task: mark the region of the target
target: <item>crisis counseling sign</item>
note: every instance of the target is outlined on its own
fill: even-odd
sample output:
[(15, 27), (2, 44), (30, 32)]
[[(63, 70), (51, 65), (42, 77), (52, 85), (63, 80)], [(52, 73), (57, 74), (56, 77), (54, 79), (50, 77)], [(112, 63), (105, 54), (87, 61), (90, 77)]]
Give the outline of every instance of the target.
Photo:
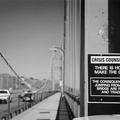
[(88, 57), (88, 85), (89, 89), (88, 90), (89, 96), (88, 98), (89, 102), (120, 102), (120, 55), (108, 54), (89, 54)]

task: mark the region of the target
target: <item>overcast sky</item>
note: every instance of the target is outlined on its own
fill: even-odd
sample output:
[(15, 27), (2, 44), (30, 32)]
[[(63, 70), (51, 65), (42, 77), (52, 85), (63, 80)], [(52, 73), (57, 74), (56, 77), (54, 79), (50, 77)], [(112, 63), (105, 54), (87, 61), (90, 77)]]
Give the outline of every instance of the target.
[[(17, 73), (21, 76), (29, 77), (38, 78), (42, 79), (47, 77), (50, 66), (51, 54), (49, 50), (53, 45), (58, 46), (62, 45), (63, 39), (63, 24), (64, 26), (63, 17), (63, 0), (0, 0), (0, 49), (6, 58)], [(6, 68), (4, 62), (0, 62), (1, 70), (0, 72), (6, 72)], [(3, 60), (0, 57), (1, 61)]]

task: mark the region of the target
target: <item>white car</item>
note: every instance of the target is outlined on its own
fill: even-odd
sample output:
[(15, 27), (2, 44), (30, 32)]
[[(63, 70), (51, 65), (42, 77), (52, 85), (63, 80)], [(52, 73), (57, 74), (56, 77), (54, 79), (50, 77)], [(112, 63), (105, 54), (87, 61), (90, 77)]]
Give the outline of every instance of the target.
[(10, 92), (8, 91), (10, 90), (5, 89), (1, 89), (0, 92), (0, 101), (4, 101), (6, 103), (10, 102), (9, 101), (9, 99), (11, 103), (12, 101), (12, 97)]
[(83, 117), (75, 118), (72, 120), (120, 120), (120, 115), (118, 114), (119, 115), (115, 114), (117, 115), (99, 115), (91, 116)]

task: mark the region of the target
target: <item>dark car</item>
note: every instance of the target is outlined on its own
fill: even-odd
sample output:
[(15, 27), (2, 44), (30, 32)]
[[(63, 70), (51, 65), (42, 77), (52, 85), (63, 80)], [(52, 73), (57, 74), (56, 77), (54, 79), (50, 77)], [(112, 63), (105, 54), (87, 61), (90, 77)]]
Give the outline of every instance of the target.
[(24, 90), (19, 96), (20, 99), (22, 99), (22, 101), (34, 101), (34, 95), (32, 91), (30, 90)]
[(23, 99), (25, 95), (26, 93), (27, 95), (28, 91), (23, 91), (19, 96), (20, 99)]
[(34, 94), (29, 92), (30, 93), (26, 93), (23, 98), (23, 101), (34, 101)]

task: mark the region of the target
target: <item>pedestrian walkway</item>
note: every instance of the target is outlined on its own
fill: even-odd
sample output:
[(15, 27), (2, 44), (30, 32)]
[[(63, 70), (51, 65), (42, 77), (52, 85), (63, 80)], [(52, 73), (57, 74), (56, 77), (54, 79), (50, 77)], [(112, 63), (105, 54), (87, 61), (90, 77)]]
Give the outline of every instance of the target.
[(15, 117), (10, 120), (56, 120), (57, 113), (59, 105), (61, 94), (62, 93), (57, 93), (53, 95), (42, 101), (31, 108), (22, 113)]

